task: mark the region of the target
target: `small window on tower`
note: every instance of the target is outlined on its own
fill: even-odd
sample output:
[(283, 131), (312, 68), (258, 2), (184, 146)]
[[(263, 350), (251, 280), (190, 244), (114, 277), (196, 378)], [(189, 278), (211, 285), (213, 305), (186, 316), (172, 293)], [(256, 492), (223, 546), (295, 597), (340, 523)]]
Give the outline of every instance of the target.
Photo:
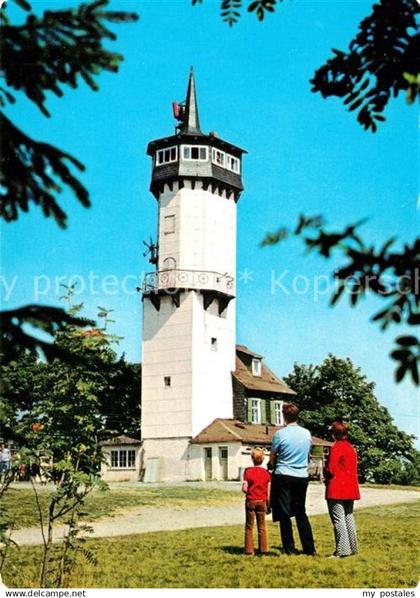
[(172, 147), (164, 149), (158, 151), (156, 155), (156, 165), (161, 165), (177, 161), (177, 146), (172, 146)]
[(227, 154), (226, 157), (226, 165), (228, 169), (238, 174), (240, 173), (240, 164), (239, 159)]
[(175, 231), (175, 215), (169, 215), (164, 217), (164, 234), (168, 234), (176, 232)]
[(207, 158), (207, 148), (205, 147), (200, 147), (199, 150), (199, 159), (202, 160), (206, 160)]
[(211, 339), (211, 350), (216, 351), (217, 351), (217, 338), (213, 337)]
[(205, 146), (183, 146), (183, 151), (182, 155), (184, 160), (206, 161), (208, 157), (208, 148)]
[(213, 148), (212, 155), (212, 159), (213, 163), (218, 164), (216, 165), (224, 166), (225, 160), (225, 156), (224, 152), (217, 150)]
[(166, 387), (170, 387), (171, 385), (171, 377), (169, 376), (165, 376), (164, 379), (164, 386)]

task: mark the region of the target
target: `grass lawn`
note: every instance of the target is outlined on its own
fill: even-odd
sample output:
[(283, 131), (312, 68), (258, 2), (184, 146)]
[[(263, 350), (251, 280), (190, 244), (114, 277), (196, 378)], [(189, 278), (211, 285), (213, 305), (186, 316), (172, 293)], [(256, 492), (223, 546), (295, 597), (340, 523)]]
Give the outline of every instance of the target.
[[(290, 588), (299, 587), (310, 588), (337, 587), (404, 588), (416, 586), (419, 577), (417, 541), (419, 527), (420, 505), (411, 503), (362, 510), (355, 513), (359, 532), (360, 554), (346, 559), (325, 559), (334, 550), (333, 531), (327, 515), (311, 517), (319, 558), (282, 555), (279, 546), (277, 526), (268, 523), (272, 549), (269, 555), (261, 557), (247, 557), (242, 554), (243, 526), (230, 526), (148, 534), (88, 541), (86, 545), (96, 553), (98, 563), (95, 567), (80, 559), (75, 565), (67, 582), (68, 587), (137, 588), (172, 588), (176, 587), (221, 588)], [(22, 547), (12, 549), (4, 567), (5, 584), (15, 587), (37, 587), (40, 548)]]
[[(122, 509), (127, 509), (145, 506), (161, 507), (172, 506), (179, 506), (183, 507), (192, 506), (200, 507), (210, 504), (215, 506), (235, 503), (241, 495), (240, 490), (224, 490), (216, 488), (161, 487), (147, 488), (116, 488), (103, 492), (95, 491), (87, 498), (84, 510), (87, 520), (92, 521), (107, 516), (112, 516)], [(39, 524), (34, 493), (31, 489), (23, 489), (16, 487), (11, 487), (2, 498), (2, 506), (7, 512), (13, 523), (15, 529), (26, 527), (35, 526)], [(40, 501), (44, 515), (47, 516), (47, 504), (50, 491), (44, 488), (39, 488), (39, 495)]]

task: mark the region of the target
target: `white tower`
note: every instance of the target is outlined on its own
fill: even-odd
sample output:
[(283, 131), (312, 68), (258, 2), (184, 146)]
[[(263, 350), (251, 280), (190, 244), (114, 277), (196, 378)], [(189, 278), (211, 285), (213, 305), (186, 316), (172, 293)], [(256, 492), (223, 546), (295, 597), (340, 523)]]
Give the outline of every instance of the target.
[(235, 368), (235, 283), (236, 261), (236, 203), (243, 189), (241, 177), (241, 158), (244, 151), (212, 134), (204, 135), (200, 129), (193, 71), (190, 72), (186, 103), (174, 105), (174, 114), (180, 122), (174, 135), (151, 142), (146, 150), (153, 160), (151, 191), (158, 202), (158, 251), (151, 261), (156, 264), (156, 271), (146, 276), (143, 286), (142, 430), (146, 480), (183, 480), (197, 478), (196, 468), (192, 467), (189, 454), (189, 440), (216, 418), (233, 418), (231, 373)]

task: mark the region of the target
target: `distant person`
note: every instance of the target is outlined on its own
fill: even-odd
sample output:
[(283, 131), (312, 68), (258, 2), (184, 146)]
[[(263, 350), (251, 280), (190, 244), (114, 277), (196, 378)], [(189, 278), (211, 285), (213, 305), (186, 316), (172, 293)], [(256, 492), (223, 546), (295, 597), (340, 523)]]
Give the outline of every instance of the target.
[(6, 479), (10, 470), (11, 466), (11, 454), (10, 450), (6, 445), (2, 444), (0, 447), (0, 479)]
[(253, 531), (255, 519), (257, 523), (258, 543), (259, 553), (264, 554), (268, 552), (268, 548), (266, 524), (266, 514), (269, 509), (269, 502), (271, 475), (262, 465), (264, 458), (264, 451), (260, 448), (255, 448), (251, 450), (251, 456), (254, 466), (246, 469), (243, 476), (242, 490), (245, 495), (246, 524), (245, 525), (245, 554), (250, 555), (254, 554)]
[(334, 421), (331, 427), (331, 433), (334, 440), (325, 469), (326, 497), (330, 516), (334, 529), (336, 547), (333, 557), (346, 557), (357, 553), (358, 549), (356, 525), (353, 514), (354, 500), (360, 499), (360, 494), (358, 482), (357, 461), (357, 453), (348, 439), (348, 427), (344, 422)]
[(312, 441), (310, 432), (297, 424), (299, 409), (296, 405), (289, 403), (283, 405), (282, 409), (285, 426), (276, 432), (273, 437), (270, 458), (270, 467), (274, 470), (273, 475), (271, 493), (271, 505), (273, 516), (273, 521), (279, 521), (281, 539), (284, 551), (288, 555), (297, 554), (293, 534), (291, 517), (295, 517), (297, 527), (304, 554), (315, 555), (315, 549), (312, 531), (305, 507), (307, 488), (309, 480), (308, 473), (308, 467)]
[(27, 465), (23, 463), (21, 463), (18, 470), (19, 472), (19, 480), (22, 481), (26, 481), (27, 479)]

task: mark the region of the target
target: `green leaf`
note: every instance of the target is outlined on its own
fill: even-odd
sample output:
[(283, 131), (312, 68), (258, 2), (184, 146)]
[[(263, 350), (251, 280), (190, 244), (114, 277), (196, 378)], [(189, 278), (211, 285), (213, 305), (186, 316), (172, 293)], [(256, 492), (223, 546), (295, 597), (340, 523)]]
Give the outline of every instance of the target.
[(360, 107), (362, 104), (364, 100), (364, 98), (361, 98), (349, 106), (349, 111), (352, 111)]
[(396, 339), (396, 341), (399, 345), (406, 346), (418, 346), (419, 342), (417, 338), (413, 336), (401, 336)]

